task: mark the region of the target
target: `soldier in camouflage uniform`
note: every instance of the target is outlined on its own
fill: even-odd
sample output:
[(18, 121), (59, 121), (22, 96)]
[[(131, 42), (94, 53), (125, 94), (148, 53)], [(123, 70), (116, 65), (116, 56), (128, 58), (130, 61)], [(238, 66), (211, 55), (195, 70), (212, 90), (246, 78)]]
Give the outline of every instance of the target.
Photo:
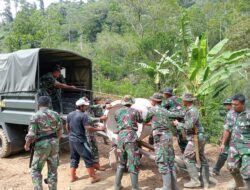
[(246, 189), (250, 190), (250, 111), (246, 109), (245, 102), (245, 97), (240, 94), (236, 94), (232, 99), (232, 105), (234, 110), (231, 114), (231, 119), (227, 125), (225, 125), (225, 130), (223, 135), (223, 139), (221, 147), (221, 151), (224, 151), (226, 143), (229, 139), (231, 135), (231, 137), (229, 150), (227, 164), (228, 162), (228, 168), (234, 179), (234, 183), (230, 184), (227, 189), (230, 190), (234, 190), (244, 186), (243, 179), (247, 188)]
[[(66, 84), (66, 81), (64, 77), (61, 73), (61, 70), (64, 68), (59, 64), (58, 64), (54, 67), (58, 67), (59, 70), (60, 68), (60, 74), (58, 78), (57, 77), (57, 81), (63, 84)], [(62, 100), (61, 102), (62, 98), (62, 89), (61, 88), (57, 88), (57, 94), (60, 101), (59, 102), (61, 112), (58, 113), (64, 112), (63, 111)]]
[(196, 187), (200, 187), (201, 185), (201, 181), (200, 183), (198, 172), (196, 168), (196, 151), (195, 137), (199, 138), (198, 139), (198, 143), (199, 157), (201, 162), (202, 178), (204, 185), (205, 188), (208, 188), (209, 184), (209, 169), (207, 160), (204, 153), (205, 141), (203, 133), (204, 133), (204, 130), (200, 122), (199, 115), (199, 113), (197, 109), (193, 104), (194, 99), (195, 99), (191, 93), (185, 93), (182, 99), (183, 103), (183, 104), (187, 109), (184, 118), (184, 123), (181, 123), (176, 120), (174, 120), (174, 124), (177, 128), (178, 129), (185, 129), (187, 136), (188, 143), (185, 149), (184, 154), (184, 161), (186, 165), (189, 175), (191, 179), (189, 182), (184, 184), (184, 187), (191, 188)]
[(173, 146), (173, 136), (170, 128), (171, 128), (172, 123), (169, 118), (174, 116), (177, 117), (182, 116), (182, 112), (178, 113), (179, 112), (171, 112), (161, 107), (162, 99), (162, 95), (156, 92), (150, 99), (153, 106), (151, 109), (150, 107), (146, 116), (145, 122), (151, 121), (153, 131), (154, 147), (156, 156), (155, 161), (158, 167), (159, 172), (162, 174), (163, 184), (163, 188), (156, 188), (156, 190), (179, 190), (176, 179), (176, 174), (174, 162), (175, 156)]
[[(229, 139), (228, 141), (225, 145), (225, 147), (224, 151), (219, 154), (217, 161), (213, 169), (213, 174), (218, 175), (220, 174), (220, 171), (221, 169), (224, 165), (226, 161), (228, 156), (229, 144)], [(232, 107), (232, 100), (233, 99), (230, 98), (226, 99), (223, 103), (224, 106), (226, 111), (227, 111), (227, 113), (229, 112), (233, 112)], [(228, 121), (230, 118), (227, 117), (227, 114), (226, 114), (224, 124), (227, 125)], [(221, 142), (223, 137), (222, 135)]]
[(40, 80), (40, 89), (39, 96), (50, 96), (52, 102), (52, 106), (53, 110), (59, 113), (61, 113), (62, 112), (61, 107), (61, 94), (58, 94), (62, 91), (57, 90), (62, 88), (65, 89), (76, 89), (76, 87), (74, 86), (72, 86), (59, 82), (58, 79), (60, 77), (61, 73), (61, 71), (59, 67), (55, 66), (52, 70), (52, 72), (49, 72), (41, 77)]
[[(96, 131), (86, 131), (86, 136), (93, 156), (93, 161), (99, 165), (100, 165), (99, 160), (99, 152), (96, 137)], [(102, 121), (105, 117), (101, 117), (98, 115), (99, 116), (98, 118), (96, 117), (97, 115), (95, 114), (96, 112), (92, 110), (92, 106), (94, 105), (91, 105), (89, 110), (88, 110), (87, 114), (89, 118), (89, 122), (92, 127), (96, 128), (100, 127), (104, 127), (104, 124), (99, 121)], [(101, 171), (105, 171), (105, 168), (100, 166), (99, 170)], [(89, 100), (85, 97), (82, 98), (87, 101)]]
[[(105, 125), (102, 122), (106, 119), (108, 118), (104, 117), (104, 106), (102, 104), (102, 97), (96, 96), (98, 97), (95, 97), (93, 101), (94, 103), (94, 104), (90, 106), (90, 113), (93, 117), (97, 118), (101, 118), (98, 120), (95, 121), (97, 122), (93, 123), (98, 126), (101, 125)], [(103, 140), (105, 144), (108, 144), (107, 138), (105, 137), (103, 137)], [(96, 149), (95, 146), (96, 142), (93, 143), (94, 149)], [(95, 141), (95, 138), (92, 138), (92, 141)]]
[(62, 135), (63, 125), (59, 115), (55, 112), (48, 109), (51, 102), (49, 96), (41, 96), (38, 101), (39, 109), (31, 118), (29, 130), (26, 136), (26, 142), (24, 147), (27, 152), (30, 148), (31, 143), (35, 143), (34, 149), (34, 153), (31, 167), (31, 171), (32, 181), (34, 186), (34, 190), (43, 190), (42, 183), (42, 176), (41, 172), (46, 161), (47, 162), (48, 168), (48, 176), (47, 180), (48, 184), (50, 190), (57, 190), (57, 170), (59, 163), (59, 139)]
[(94, 104), (90, 106), (91, 111), (94, 117), (99, 117), (103, 116), (104, 112), (103, 107), (102, 103), (101, 105), (102, 98), (98, 96), (96, 97), (95, 97), (93, 101), (94, 103)]
[[(180, 112), (184, 110), (184, 109), (181, 104), (181, 99), (173, 95), (173, 89), (171, 88), (165, 88), (163, 92), (165, 98), (166, 99), (162, 101), (162, 106), (168, 110), (172, 112)], [(176, 132), (177, 140), (178, 140), (178, 144), (180, 148), (183, 154), (186, 147), (187, 143), (185, 131), (184, 129), (178, 130), (177, 128)]]
[(143, 122), (142, 118), (139, 112), (130, 106), (134, 103), (134, 99), (129, 95), (125, 95), (122, 101), (123, 106), (115, 113), (115, 119), (117, 122), (117, 129), (118, 137), (117, 142), (118, 149), (120, 152), (120, 162), (117, 168), (116, 174), (115, 185), (115, 190), (121, 190), (121, 181), (125, 167), (127, 161), (128, 172), (129, 170), (133, 190), (139, 190), (138, 179), (139, 168), (140, 162), (140, 155), (139, 151), (138, 142), (137, 143), (138, 137), (136, 132), (138, 129), (137, 122)]

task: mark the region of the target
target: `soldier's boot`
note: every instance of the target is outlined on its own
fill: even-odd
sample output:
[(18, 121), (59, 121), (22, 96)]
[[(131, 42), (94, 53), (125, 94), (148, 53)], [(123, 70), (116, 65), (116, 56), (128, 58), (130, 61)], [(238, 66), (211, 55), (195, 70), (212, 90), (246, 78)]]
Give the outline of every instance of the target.
[(88, 173), (91, 180), (91, 183), (95, 183), (99, 181), (100, 181), (100, 177), (96, 176), (95, 172), (95, 168), (93, 167), (89, 167), (91, 168), (87, 168)]
[(230, 184), (227, 186), (227, 190), (235, 190), (239, 188), (240, 187), (244, 187), (244, 183), (242, 178), (239, 172), (231, 172), (232, 177), (233, 175), (234, 182)]
[(247, 190), (249, 190), (250, 188), (250, 179), (244, 179), (245, 185)]
[(169, 171), (169, 173), (162, 175), (163, 183), (163, 187), (159, 188), (155, 188), (155, 190), (172, 190), (171, 183), (171, 174)]
[(115, 190), (120, 190), (122, 188), (121, 183), (121, 182), (123, 175), (124, 171), (124, 167), (120, 165), (118, 165), (116, 172), (115, 182), (114, 189)]
[(70, 175), (71, 177), (70, 182), (73, 182), (79, 179), (78, 178), (76, 175), (76, 168), (70, 168)]
[(212, 174), (219, 175), (220, 175), (220, 171), (221, 169), (224, 165), (227, 159), (227, 157), (225, 155), (221, 154), (220, 153), (217, 161), (214, 167), (212, 172), (214, 173)]
[(105, 171), (106, 169), (105, 168), (100, 166), (99, 162), (95, 163), (94, 163), (93, 167), (97, 170), (101, 171)]
[(190, 181), (184, 184), (184, 187), (189, 188), (200, 187), (201, 185), (201, 183), (199, 179), (199, 175), (197, 170), (195, 164), (193, 164), (189, 163), (188, 165), (187, 163), (187, 167), (188, 173), (190, 177)]
[(138, 179), (138, 173), (130, 173), (131, 182), (132, 186), (132, 190), (142, 190), (139, 188)]
[(207, 164), (206, 166), (202, 166), (202, 167), (201, 171), (202, 169), (201, 175), (202, 173), (202, 177), (203, 185), (204, 189), (208, 189), (209, 187), (209, 168)]

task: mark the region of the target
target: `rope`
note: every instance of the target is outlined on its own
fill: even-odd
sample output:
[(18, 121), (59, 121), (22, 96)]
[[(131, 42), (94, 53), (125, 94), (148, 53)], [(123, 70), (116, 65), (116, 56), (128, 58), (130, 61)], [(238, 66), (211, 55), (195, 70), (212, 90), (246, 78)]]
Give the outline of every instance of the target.
[(122, 97), (124, 97), (119, 95), (106, 93), (97, 91), (84, 89), (78, 88), (77, 87), (78, 90), (90, 92), (98, 94), (101, 94), (111, 96), (122, 98)]

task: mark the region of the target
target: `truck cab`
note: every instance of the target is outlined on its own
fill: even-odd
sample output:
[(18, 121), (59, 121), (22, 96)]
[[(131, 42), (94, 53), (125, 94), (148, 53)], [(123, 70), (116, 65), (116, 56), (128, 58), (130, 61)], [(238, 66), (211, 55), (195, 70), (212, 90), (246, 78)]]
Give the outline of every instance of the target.
[(23, 150), (23, 146), (25, 142), (25, 136), (27, 132), (31, 116), (38, 110), (37, 103), (39, 88), (39, 80), (41, 76), (51, 71), (52, 68), (59, 64), (62, 68), (61, 72), (65, 79), (67, 84), (75, 86), (82, 90), (61, 90), (62, 108), (61, 116), (65, 120), (67, 114), (75, 109), (75, 101), (81, 97), (85, 96), (92, 100), (92, 61), (77, 54), (66, 50), (38, 48), (36, 49), (32, 49), (20, 50), (12, 53), (0, 54), (0, 157), (6, 157), (13, 153)]

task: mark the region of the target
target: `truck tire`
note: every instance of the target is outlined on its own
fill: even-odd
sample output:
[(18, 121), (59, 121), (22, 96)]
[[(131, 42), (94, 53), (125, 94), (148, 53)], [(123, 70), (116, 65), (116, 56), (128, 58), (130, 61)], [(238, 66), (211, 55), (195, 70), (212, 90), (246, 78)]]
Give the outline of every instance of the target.
[(4, 158), (10, 155), (11, 151), (11, 147), (9, 141), (8, 143), (7, 137), (4, 132), (3, 129), (0, 128), (0, 158)]

